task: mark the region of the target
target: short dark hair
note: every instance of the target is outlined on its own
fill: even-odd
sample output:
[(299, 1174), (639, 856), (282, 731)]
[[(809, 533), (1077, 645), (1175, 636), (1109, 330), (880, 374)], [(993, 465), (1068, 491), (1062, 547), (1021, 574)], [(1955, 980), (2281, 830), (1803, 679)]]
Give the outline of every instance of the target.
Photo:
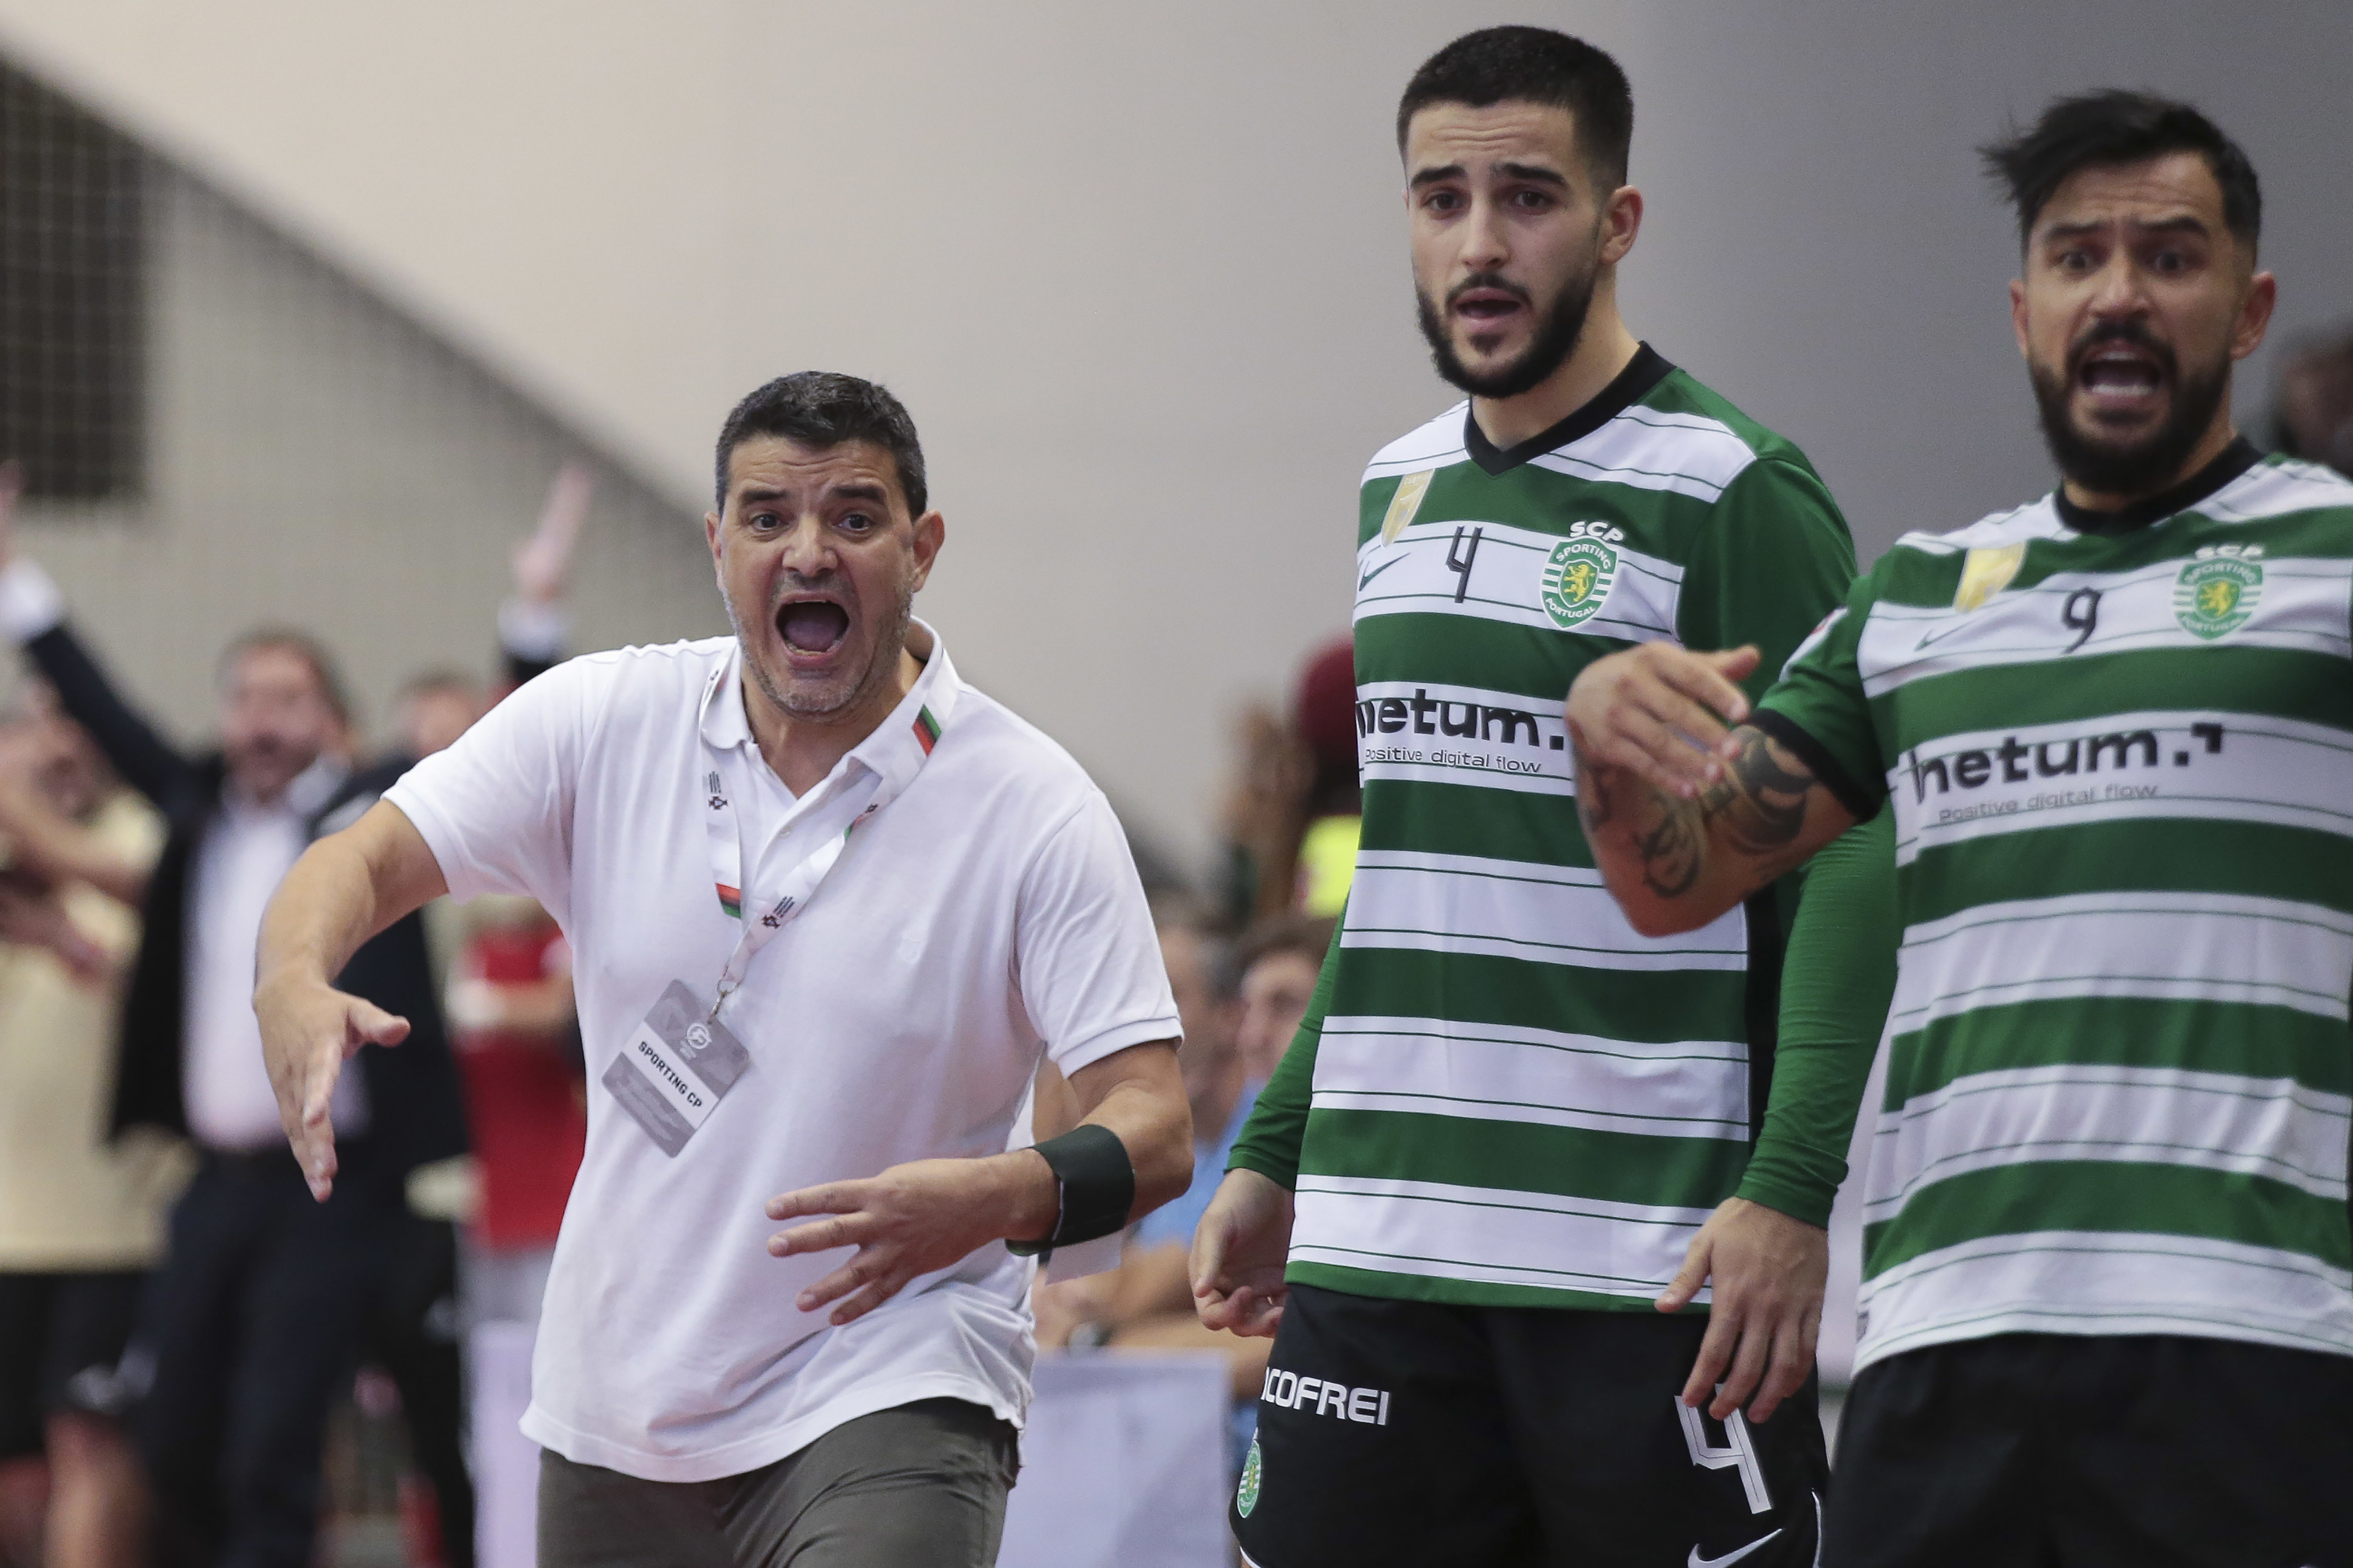
[(2016, 210), (2021, 246), (2029, 240), (2039, 215), (2063, 181), (2083, 169), (2137, 163), (2179, 151), (2201, 154), (2221, 187), (2225, 226), (2253, 251), (2259, 239), (2263, 202), (2257, 176), (2244, 151), (2195, 106), (2145, 91), (2111, 89), (2063, 98), (2050, 104), (2031, 127), (1978, 149), (1989, 174), (2005, 191)]
[(1466, 34), (1439, 50), (1421, 65), (1407, 85), (1398, 110), (1396, 127), (1400, 153), (1405, 150), (1410, 121), (1418, 111), (1437, 102), (1484, 107), (1504, 101), (1525, 101), (1567, 109), (1572, 116), (1577, 140), (1592, 170), (1612, 188), (1625, 184), (1633, 118), (1631, 90), (1623, 70), (1609, 54), (1580, 39), (1551, 29), (1526, 26), (1502, 26)]
[(844, 374), (807, 371), (775, 378), (746, 395), (731, 411), (723, 425), (716, 449), (716, 492), (718, 508), (724, 511), (732, 453), (747, 439), (774, 436), (823, 449), (854, 440), (871, 441), (891, 454), (910, 513), (919, 516), (926, 510), (927, 493), (923, 460), (914, 425), (902, 404), (882, 385)]
[(247, 631), (230, 643), (223, 651), (216, 668), (216, 679), (225, 685), (230, 670), (246, 654), (265, 649), (278, 649), (293, 653), (309, 666), (321, 696), (339, 721), (351, 723), (353, 710), (336, 661), (318, 639), (301, 629), (284, 626), (264, 626)]

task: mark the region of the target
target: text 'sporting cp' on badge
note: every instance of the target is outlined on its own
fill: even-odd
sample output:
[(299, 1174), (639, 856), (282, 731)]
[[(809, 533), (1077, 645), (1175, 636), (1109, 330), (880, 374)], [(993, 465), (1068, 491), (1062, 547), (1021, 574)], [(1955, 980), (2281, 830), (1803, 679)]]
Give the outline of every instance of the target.
[(676, 1157), (751, 1065), (749, 1054), (726, 1026), (712, 1017), (682, 982), (672, 981), (601, 1078), (604, 1085), (667, 1155)]

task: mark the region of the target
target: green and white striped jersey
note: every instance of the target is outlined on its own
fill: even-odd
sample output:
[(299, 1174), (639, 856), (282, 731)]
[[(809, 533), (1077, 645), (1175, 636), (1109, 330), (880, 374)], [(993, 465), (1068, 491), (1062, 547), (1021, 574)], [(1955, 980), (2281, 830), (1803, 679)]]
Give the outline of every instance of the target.
[(2187, 486), (2129, 517), (2104, 521), (2053, 496), (1948, 535), (1907, 535), (1856, 585), (1847, 606), (1802, 649), (1758, 717), (1865, 815), (1893, 798), (1903, 936), (1883, 1103), (1867, 1169), (1861, 1365), (1924, 1345), (2014, 1331), (2202, 1335), (2353, 1354), (2353, 1218), (2348, 1209), (2348, 1128), (2353, 1128), (2353, 482), (2239, 444)]
[(1771, 670), (1841, 598), (1854, 572), (1851, 541), (1834, 504), (1801, 453), (1646, 348), (1612, 385), (1567, 422), (1507, 452), (1493, 448), (1461, 405), (1380, 451), (1363, 479), (1355, 626), (1364, 830), (1347, 907), (1315, 1004), (1233, 1159), (1295, 1187), (1289, 1279), (1358, 1294), (1469, 1303), (1649, 1310), (1705, 1215), (1741, 1182), (1762, 1100), (1750, 1044), (1760, 1018), (1769, 1037), (1781, 931), (1771, 899), (1681, 938), (1636, 935), (1603, 887), (1578, 825), (1560, 707), (1574, 676), (1591, 659), (1643, 640), (1677, 639), (1703, 648), (1758, 643)]

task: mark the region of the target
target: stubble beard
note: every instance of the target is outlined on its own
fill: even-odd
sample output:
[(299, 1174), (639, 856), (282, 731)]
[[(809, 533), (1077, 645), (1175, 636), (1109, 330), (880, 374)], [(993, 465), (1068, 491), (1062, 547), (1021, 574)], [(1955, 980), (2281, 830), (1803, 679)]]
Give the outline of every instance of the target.
[[(726, 600), (729, 617), (754, 684), (773, 708), (792, 719), (825, 723), (855, 712), (894, 677), (912, 622), (913, 587), (902, 583), (897, 590), (894, 612), (881, 626), (868, 666), (854, 674), (848, 673), (822, 684), (784, 683), (755, 652), (755, 639), (750, 637), (732, 596)], [(776, 605), (768, 606), (768, 629), (773, 630)]]
[[(2183, 370), (2172, 350), (2130, 326), (2121, 330), (2095, 331), (2073, 346), (2063, 366), (2029, 365), (2042, 432), (2053, 463), (2069, 481), (2094, 494), (2136, 496), (2155, 494), (2172, 484), (2204, 437), (2229, 391), (2231, 363), (2226, 354), (2213, 368), (2192, 372)], [(2074, 421), (2071, 408), (2081, 358), (2100, 342), (2126, 340), (2148, 348), (2164, 361), (2172, 390), (2168, 413), (2156, 427), (2140, 436), (2116, 440), (2086, 434)]]
[[(1581, 338), (1598, 284), (1599, 267), (1591, 267), (1565, 281), (1527, 346), (1517, 357), (1488, 372), (1473, 371), (1462, 362), (1451, 340), (1444, 312), (1425, 290), (1416, 288), (1418, 319), (1439, 374), (1451, 384), (1475, 396), (1493, 400), (1508, 399), (1532, 390), (1550, 377), (1575, 351)], [(1456, 295), (1473, 287), (1511, 286), (1496, 276), (1481, 273), (1456, 286)]]

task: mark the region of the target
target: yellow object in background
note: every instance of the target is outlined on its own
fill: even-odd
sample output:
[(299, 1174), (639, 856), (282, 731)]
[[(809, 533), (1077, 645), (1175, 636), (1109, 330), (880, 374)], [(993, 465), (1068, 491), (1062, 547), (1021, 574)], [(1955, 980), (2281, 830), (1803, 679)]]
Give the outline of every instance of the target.
[(1314, 917), (1338, 917), (1346, 900), (1360, 840), (1361, 817), (1356, 816), (1331, 816), (1310, 822), (1303, 837), (1298, 858), (1301, 911)]

